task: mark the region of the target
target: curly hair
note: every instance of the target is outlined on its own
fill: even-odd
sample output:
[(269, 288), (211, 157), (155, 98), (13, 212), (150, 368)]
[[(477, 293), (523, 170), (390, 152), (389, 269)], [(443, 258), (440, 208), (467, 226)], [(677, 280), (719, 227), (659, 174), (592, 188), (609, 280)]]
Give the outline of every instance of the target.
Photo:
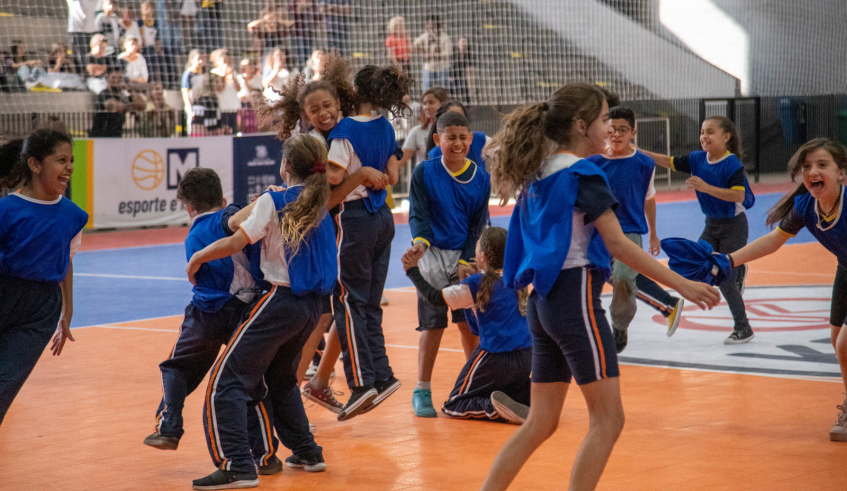
[(296, 134), (285, 141), (282, 153), (283, 158), (287, 163), (288, 172), (303, 180), (304, 188), (296, 200), (285, 206), (280, 220), (281, 234), (285, 251), (292, 256), (296, 255), (301, 245), (313, 229), (317, 228), (327, 212), (326, 206), (330, 193), (330, 188), (325, 172), (327, 161), (327, 150), (324, 144), (311, 135), (305, 134)]
[(380, 67), (373, 65), (367, 65), (356, 74), (354, 81), (359, 104), (371, 104), (381, 109), (388, 110), (395, 118), (407, 117), (411, 114), (411, 110), (405, 102), (405, 98), (409, 92), (413, 81), (398, 64), (385, 67)]

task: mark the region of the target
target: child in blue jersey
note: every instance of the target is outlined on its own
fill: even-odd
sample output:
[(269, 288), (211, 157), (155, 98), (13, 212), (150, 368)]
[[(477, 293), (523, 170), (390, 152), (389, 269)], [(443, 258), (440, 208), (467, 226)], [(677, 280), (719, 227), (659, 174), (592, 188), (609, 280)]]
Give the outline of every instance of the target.
[(611, 333), (600, 300), (602, 286), (611, 274), (610, 255), (646, 275), (672, 287), (701, 308), (715, 306), (719, 300), (718, 292), (705, 284), (691, 282), (664, 267), (624, 236), (613, 210), (617, 204), (600, 169), (584, 158), (602, 152), (610, 133), (608, 105), (602, 91), (588, 84), (570, 84), (556, 91), (547, 102), (520, 107), (508, 115), (491, 144), (497, 149), (491, 184), (502, 200), (518, 195), (508, 234), (503, 273), (504, 285), (517, 290), (533, 284), (526, 317), (533, 337), (531, 404), (526, 422), (516, 431), (497, 456), (482, 489), (487, 490), (506, 489), (534, 450), (555, 432), (572, 377), (585, 396), (591, 423), (570, 476), (570, 489), (594, 490), (623, 426), (624, 418), (619, 386), (617, 358)]
[(45, 347), (53, 335), (52, 350), (54, 355), (60, 355), (66, 340), (74, 340), (69, 330), (73, 312), (73, 257), (81, 245), (81, 232), (88, 220), (88, 214), (63, 196), (73, 173), (73, 155), (72, 140), (69, 135), (51, 130), (40, 129), (21, 139), (14, 140), (0, 147), (0, 188), (22, 188), (0, 200), (0, 425), (14, 399), (35, 366)]
[[(193, 298), (186, 308), (179, 336), (168, 358), (159, 365), (163, 382), (163, 396), (156, 413), (156, 430), (143, 441), (146, 445), (165, 450), (175, 450), (184, 432), (182, 412), (186, 397), (196, 389), (214, 363), (222, 346), (226, 345), (248, 306), (261, 291), (251, 275), (250, 261), (247, 254), (258, 255), (262, 244), (255, 244), (231, 256), (203, 264), (197, 272)], [(213, 169), (197, 168), (189, 171), (181, 178), (177, 190), (177, 198), (183, 203), (193, 223), (185, 241), (187, 261), (196, 252), (222, 238), (232, 235), (240, 222), (237, 216), (241, 206), (226, 204), (219, 176)], [(251, 447), (261, 475), (273, 474), (282, 470), (282, 464), (275, 455), (275, 440), (266, 416), (268, 409), (260, 400), (264, 397), (260, 392), (255, 398), (257, 404), (248, 411), (251, 433)]]
[[(347, 195), (335, 218), (338, 236), (338, 283), (334, 295), (334, 313), (343, 354), (345, 373), (351, 396), (337, 419), (344, 421), (375, 407), (398, 389), (400, 384), (389, 365), (382, 328), (382, 308), (380, 304), (388, 271), (392, 239), (395, 233), (392, 212), (386, 204), (386, 191), (360, 185)], [(408, 110), (404, 101), (412, 82), (399, 66), (381, 67), (367, 65), (354, 78), (359, 116), (343, 118), (330, 133), (329, 167), (326, 174), (331, 185), (342, 185), (362, 167), (370, 167), (387, 174), (391, 185), (397, 183), (398, 175), (394, 130), (387, 119), (380, 115), (379, 110), (390, 110), (398, 117)]]
[[(711, 116), (704, 121), (701, 128), (700, 141), (703, 150), (692, 152), (688, 155), (674, 158), (645, 151), (658, 165), (693, 175), (686, 182), (688, 187), (695, 190), (701, 209), (706, 216), (705, 228), (700, 238), (706, 241), (719, 253), (731, 253), (746, 245), (749, 231), (745, 210), (753, 206), (755, 200), (748, 183), (745, 169), (740, 160), (742, 155), (740, 139), (733, 122), (723, 116)], [(743, 344), (753, 339), (754, 334), (748, 320), (742, 294), (746, 270), (746, 266), (734, 270), (732, 279), (721, 284), (720, 289), (734, 318), (734, 332), (724, 340), (724, 344)]]
[[(789, 162), (788, 169), (793, 181), (798, 174), (802, 174), (802, 183), (792, 192), (783, 197), (768, 213), (766, 223), (771, 226), (778, 225), (777, 229), (728, 255), (731, 264), (737, 267), (775, 252), (790, 238), (795, 236), (804, 227), (828, 250), (835, 255), (838, 261), (833, 288), (830, 318), (831, 330), (831, 339), (840, 367), (845, 390), (847, 390), (847, 329), (844, 325), (847, 318), (847, 217), (843, 217), (845, 194), (844, 178), (847, 171), (847, 149), (836, 141), (820, 138), (804, 144), (793, 156)], [(840, 411), (836, 422), (830, 431), (830, 441), (847, 442), (847, 398), (838, 408)]]
[(330, 192), (325, 173), (326, 149), (316, 138), (301, 134), (288, 139), (283, 147), (282, 177), (289, 187), (285, 191), (264, 193), (257, 200), (249, 216), (232, 236), (221, 239), (194, 254), (187, 267), (188, 278), (195, 284), (200, 265), (236, 254), (249, 244), (262, 240), (260, 271), (272, 289), (252, 305), (213, 368), (206, 394), (204, 410), (207, 444), (218, 471), (193, 483), (194, 489), (226, 489), (253, 486), (258, 483), (248, 440), (246, 407), (251, 403), (255, 387), (264, 380), (273, 409), (270, 417), (282, 443), (294, 453), (285, 461), (287, 466), (315, 472), (326, 469), (321, 447), (316, 444), (312, 435), (297, 385), (296, 369), (305, 343), (314, 330), (323, 309), (322, 298), (330, 293), (336, 280), (337, 268), (335, 234), (326, 207)]
[[(472, 137), (466, 157), (485, 170), (486, 148), (492, 138), (486, 136), (484, 132), (476, 131), (470, 133)], [(450, 100), (443, 103), (436, 112), (436, 118), (440, 118), (441, 116), (449, 111), (457, 112), (469, 119), (467, 108), (459, 101)], [(427, 138), (427, 154), (429, 159), (440, 157), (442, 153), (441, 149), (434, 140), (434, 137), (437, 132), (433, 125)]]
[[(649, 250), (655, 257), (660, 251), (660, 244), (656, 231), (655, 189), (654, 185), (655, 161), (629, 145), (636, 134), (634, 112), (627, 107), (615, 107), (610, 110), (610, 122), (612, 129), (605, 152), (588, 158), (606, 174), (612, 194), (618, 202), (615, 214), (626, 237), (642, 248), (642, 235), (649, 233)], [(636, 301), (638, 289), (636, 284), (637, 272), (620, 261), (614, 261), (611, 279), (613, 290), (610, 313), (617, 353), (623, 351), (627, 343), (627, 330), (637, 310)], [(668, 324), (668, 336), (673, 335), (681, 316), (674, 314)], [(682, 311), (683, 300), (677, 297), (673, 311), (677, 313)]]
[[(486, 222), (490, 192), (490, 179), (487, 171), (466, 157), (471, 138), (468, 120), (459, 112), (446, 112), (436, 122), (437, 131), (435, 138), (443, 154), (417, 165), (411, 178), (409, 220), (413, 241), (412, 252), (420, 262), (420, 270), (424, 278), (436, 288), (440, 289), (456, 283), (458, 279), (472, 273), (474, 269), (468, 264), (474, 256), (474, 248)], [(412, 406), (418, 417), (437, 417), (431, 398), (431, 378), (444, 330), (448, 325), (446, 305), (434, 306), (419, 293), (418, 298), (418, 329), (421, 333), (419, 344), (418, 381), (413, 393)], [(462, 309), (452, 309), (452, 321), (458, 325), (466, 358), (470, 358), (479, 341), (477, 336), (470, 331)]]
[(442, 405), (442, 411), (449, 416), (464, 419), (479, 419), (522, 424), (528, 414), (530, 399), (530, 376), (532, 361), (532, 341), (525, 316), (528, 293), (525, 288), (517, 292), (504, 286), (501, 276), (507, 235), (505, 228), (493, 227), (483, 231), (476, 246), (475, 265), (480, 271), (464, 279), (460, 284), (439, 290), (426, 280), (419, 269), (417, 256), (410, 249), (402, 258), (406, 273), (427, 301), (433, 305), (465, 310), (472, 331), (479, 336), (479, 344), (474, 350), (461, 371), (448, 400)]

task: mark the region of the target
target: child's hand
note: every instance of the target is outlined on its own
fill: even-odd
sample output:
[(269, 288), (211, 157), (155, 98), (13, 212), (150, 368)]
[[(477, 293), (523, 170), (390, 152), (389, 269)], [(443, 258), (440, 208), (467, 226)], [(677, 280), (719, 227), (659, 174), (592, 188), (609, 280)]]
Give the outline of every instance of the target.
[(52, 339), (51, 350), (54, 356), (59, 356), (67, 340), (75, 341), (72, 335), (69, 327), (70, 323), (70, 319), (63, 316), (58, 325), (55, 333)]
[(686, 180), (686, 184), (688, 189), (693, 189), (704, 193), (709, 185), (703, 181), (700, 177), (692, 176)]
[(266, 190), (266, 191), (281, 192), (286, 191), (287, 188), (283, 186), (271, 185), (270, 184)]
[(721, 298), (719, 291), (715, 288), (703, 283), (691, 281), (686, 279), (677, 289), (681, 296), (693, 303), (704, 310), (709, 310), (719, 304)]
[(406, 253), (400, 258), (404, 268), (404, 271), (407, 271), (412, 268), (418, 266), (418, 259), (413, 252), (413, 249), (408, 249)]
[(388, 184), (388, 176), (374, 168), (364, 166), (358, 171), (362, 172), (364, 179), (363, 184), (367, 187), (378, 191), (384, 189)]
[(416, 242), (413, 246), (408, 253), (412, 254), (415, 258), (415, 262), (422, 258), (426, 250), (426, 245), (422, 242)]
[(203, 264), (195, 260), (196, 255), (193, 255), (191, 259), (190, 259), (186, 268), (186, 271), (188, 278), (192, 285), (196, 285), (195, 275), (199, 268)]
[(457, 267), (458, 276), (460, 281), (461, 281), (470, 276), (477, 273), (477, 269), (474, 264), (466, 264), (460, 263)]
[(660, 242), (659, 238), (655, 235), (651, 234), (649, 238), (649, 251), (652, 256), (657, 256), (660, 254), (661, 250)]

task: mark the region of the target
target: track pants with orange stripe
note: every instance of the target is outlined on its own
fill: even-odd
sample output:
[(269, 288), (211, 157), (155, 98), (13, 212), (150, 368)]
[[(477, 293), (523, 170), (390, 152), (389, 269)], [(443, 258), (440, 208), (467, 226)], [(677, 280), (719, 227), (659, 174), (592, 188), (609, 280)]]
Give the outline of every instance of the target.
[(478, 346), (473, 352), (464, 366), (448, 399), (442, 406), (442, 412), (451, 417), (466, 419), (484, 419), (504, 422), (505, 420), (497, 414), (490, 400), (491, 392), (502, 391), (518, 403), (530, 405), (532, 354), (532, 348), (519, 349), (509, 352), (491, 353)]
[(637, 299), (659, 311), (664, 317), (668, 317), (675, 306), (677, 299), (671, 295), (655, 282), (649, 278), (639, 274), (636, 278), (636, 285), (638, 290)]
[(213, 462), (224, 470), (245, 472), (253, 469), (254, 463), (248, 436), (248, 421), (247, 410), (254, 396), (254, 389), (264, 380), (271, 406), (263, 416), (275, 428), (281, 442), (296, 455), (306, 458), (322, 454), (322, 448), (316, 444), (308, 426), (308, 422), (297, 385), (296, 373), (303, 347), (317, 324), (322, 311), (321, 297), (316, 294), (297, 296), (287, 287), (275, 286), (269, 292), (252, 305), (245, 319), (238, 327), (213, 368), (206, 394), (204, 416), (207, 443)]
[(393, 217), (388, 207), (384, 206), (376, 213), (372, 214), (365, 208), (363, 200), (343, 203), (336, 219), (340, 275), (333, 297), (335, 318), (341, 346), (346, 378), (349, 387), (373, 386), (374, 382), (388, 380), (393, 374), (386, 352), (382, 324), (383, 311), (380, 303), (388, 273), (391, 245), (395, 232)]

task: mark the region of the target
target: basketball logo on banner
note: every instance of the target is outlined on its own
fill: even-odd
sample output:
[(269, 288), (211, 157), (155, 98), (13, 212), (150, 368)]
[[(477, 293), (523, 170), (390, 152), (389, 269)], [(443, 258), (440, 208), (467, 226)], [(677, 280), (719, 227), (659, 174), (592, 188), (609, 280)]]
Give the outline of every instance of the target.
[(160, 154), (153, 150), (144, 150), (137, 155), (132, 164), (132, 176), (135, 183), (140, 189), (148, 191), (156, 188), (163, 182), (165, 175), (165, 163)]

